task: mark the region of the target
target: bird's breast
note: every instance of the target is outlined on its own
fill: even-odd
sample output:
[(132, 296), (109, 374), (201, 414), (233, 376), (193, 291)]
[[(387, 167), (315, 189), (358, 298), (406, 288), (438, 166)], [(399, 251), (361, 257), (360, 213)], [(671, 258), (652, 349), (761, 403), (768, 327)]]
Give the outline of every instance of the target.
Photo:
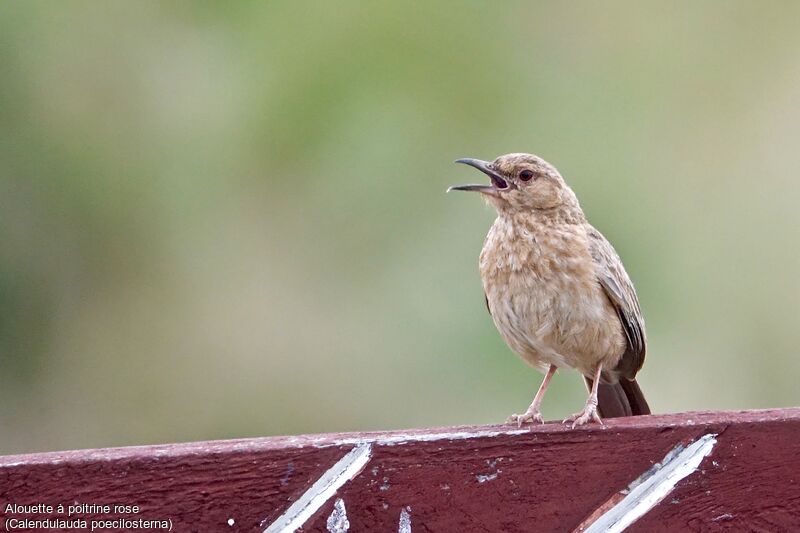
[(516, 353), (533, 365), (543, 367), (551, 364), (579, 368), (584, 360), (605, 357), (607, 353), (617, 351), (621, 334), (617, 317), (598, 283), (585, 229), (583, 225), (539, 226), (498, 218), (487, 236), (480, 258), (480, 271), (492, 317), (503, 338)]
[(589, 250), (587, 233), (582, 225), (567, 225), (555, 227), (530, 223), (525, 224), (499, 217), (489, 231), (480, 256), (480, 270), (484, 284), (505, 288), (515, 292), (534, 291), (559, 292), (564, 289), (573, 291), (593, 290), (597, 284), (594, 264)]

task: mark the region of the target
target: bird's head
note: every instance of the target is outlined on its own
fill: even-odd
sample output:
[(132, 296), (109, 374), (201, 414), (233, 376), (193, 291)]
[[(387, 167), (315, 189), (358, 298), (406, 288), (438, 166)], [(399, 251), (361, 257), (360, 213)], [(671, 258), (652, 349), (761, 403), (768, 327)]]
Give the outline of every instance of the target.
[(451, 186), (448, 191), (455, 190), (480, 192), (498, 211), (531, 210), (550, 210), (566, 204), (577, 206), (577, 200), (555, 167), (536, 155), (521, 153), (512, 153), (501, 156), (490, 162), (469, 158), (459, 159), (455, 161), (478, 169), (490, 178), (490, 184)]

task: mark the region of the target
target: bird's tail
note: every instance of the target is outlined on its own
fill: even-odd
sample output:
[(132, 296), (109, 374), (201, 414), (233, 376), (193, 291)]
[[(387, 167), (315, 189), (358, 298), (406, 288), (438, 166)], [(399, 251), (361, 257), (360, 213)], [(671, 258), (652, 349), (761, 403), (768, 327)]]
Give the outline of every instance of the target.
[[(650, 409), (644, 396), (636, 380), (629, 380), (621, 376), (616, 384), (600, 383), (598, 389), (598, 410), (601, 418), (611, 418), (642, 415), (650, 414)], [(587, 385), (591, 390), (592, 379), (585, 378)]]

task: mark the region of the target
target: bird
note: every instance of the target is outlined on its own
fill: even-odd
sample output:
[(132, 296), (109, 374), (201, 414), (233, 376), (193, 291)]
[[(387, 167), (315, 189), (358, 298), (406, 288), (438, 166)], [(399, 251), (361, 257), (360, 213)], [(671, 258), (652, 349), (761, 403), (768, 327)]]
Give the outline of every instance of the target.
[(498, 214), (486, 237), (479, 258), (479, 268), (487, 307), (497, 329), (508, 346), (524, 361), (545, 374), (533, 401), (524, 413), (511, 415), (506, 422), (521, 426), (525, 423), (544, 423), (541, 411), (542, 401), (556, 370), (566, 368), (577, 370), (584, 379), (589, 394), (583, 409), (564, 419), (575, 428), (591, 421), (601, 424), (603, 418), (650, 414), (650, 408), (635, 378), (645, 360), (647, 344), (644, 320), (636, 292), (618, 254), (608, 240), (588, 222), (576, 195), (555, 167), (540, 157), (525, 153), (510, 153), (489, 161), (470, 158), (459, 159), (454, 162), (473, 167), (488, 176), (490, 183), (453, 186), (447, 190), (478, 192)]

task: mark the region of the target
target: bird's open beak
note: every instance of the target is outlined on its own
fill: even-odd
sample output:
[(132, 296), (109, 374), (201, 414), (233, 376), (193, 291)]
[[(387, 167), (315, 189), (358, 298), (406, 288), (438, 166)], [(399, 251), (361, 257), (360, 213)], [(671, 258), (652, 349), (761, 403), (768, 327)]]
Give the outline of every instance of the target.
[(491, 185), (472, 184), (468, 185), (451, 186), (447, 191), (448, 192), (455, 190), (466, 191), (475, 191), (485, 193), (496, 193), (496, 192), (509, 189), (510, 185), (500, 174), (493, 169), (491, 163), (482, 160), (469, 158), (455, 160), (455, 163), (462, 163), (473, 167), (488, 175), (491, 181)]

